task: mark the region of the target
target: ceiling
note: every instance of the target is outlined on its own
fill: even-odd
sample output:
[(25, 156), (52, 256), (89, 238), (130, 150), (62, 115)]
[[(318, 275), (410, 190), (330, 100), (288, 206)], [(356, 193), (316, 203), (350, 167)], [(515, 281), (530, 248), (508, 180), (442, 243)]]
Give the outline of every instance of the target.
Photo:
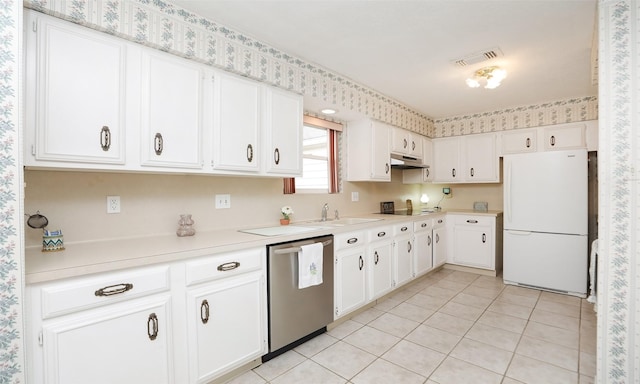
[[(496, 110), (597, 94), (597, 87), (592, 79), (592, 49), (596, 18), (596, 0), (465, 0), (278, 0), (173, 0), (177, 5), (286, 52), (338, 73), (390, 97), (434, 119)], [(469, 88), (464, 81), (476, 70), (487, 65), (498, 65), (507, 70), (508, 76), (497, 89)], [(455, 60), (479, 52), (497, 48), (502, 56), (463, 67), (453, 64)], [(319, 106), (310, 99), (308, 106)]]

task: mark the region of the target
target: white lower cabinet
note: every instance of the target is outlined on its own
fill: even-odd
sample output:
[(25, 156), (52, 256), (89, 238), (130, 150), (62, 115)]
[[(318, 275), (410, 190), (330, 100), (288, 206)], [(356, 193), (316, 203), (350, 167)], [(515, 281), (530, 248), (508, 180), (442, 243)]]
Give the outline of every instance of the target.
[(334, 303), (335, 307), (334, 320), (358, 308), (367, 303), (367, 290), (365, 240), (365, 232), (353, 232), (334, 236), (334, 255), (335, 261), (334, 280)]
[(29, 311), (27, 334), (29, 368), (27, 382), (56, 384), (111, 383), (175, 383), (174, 372), (172, 322), (172, 297), (169, 291), (168, 267), (155, 267), (127, 272), (99, 275), (87, 278), (78, 278), (27, 287)]
[(189, 345), (190, 383), (205, 383), (245, 363), (265, 354), (264, 343), (266, 336), (263, 329), (262, 312), (263, 308), (262, 297), (263, 275), (259, 272), (254, 272), (204, 285), (198, 288), (191, 289), (187, 292), (188, 336)]
[(433, 230), (432, 234), (433, 238), (433, 267), (435, 268), (441, 266), (447, 262), (448, 254), (448, 230), (446, 224), (446, 218), (443, 214), (442, 216), (434, 218)]
[(404, 223), (394, 225), (394, 261), (396, 286), (402, 285), (410, 281), (414, 277), (413, 266), (413, 222), (406, 222)]
[(454, 215), (450, 217), (453, 221), (452, 225), (453, 231), (453, 241), (452, 245), (453, 251), (452, 260), (454, 264), (489, 270), (499, 272), (502, 266), (502, 248), (501, 235), (497, 237), (498, 227), (501, 234), (502, 232), (502, 216), (468, 215)]
[(395, 286), (393, 271), (393, 239), (392, 228), (390, 227), (382, 227), (375, 229), (369, 231), (369, 244), (367, 250), (367, 255), (369, 290), (369, 300), (376, 299), (390, 292)]
[(414, 222), (414, 269), (416, 277), (420, 276), (433, 269), (433, 236), (432, 232), (433, 228), (433, 219), (424, 219)]
[(57, 384), (114, 383), (154, 384), (161, 383), (207, 383), (262, 356), (267, 350), (265, 248), (257, 248), (164, 265), (93, 275), (27, 286), (28, 323), (26, 337), (29, 366), (27, 373), (28, 382)]

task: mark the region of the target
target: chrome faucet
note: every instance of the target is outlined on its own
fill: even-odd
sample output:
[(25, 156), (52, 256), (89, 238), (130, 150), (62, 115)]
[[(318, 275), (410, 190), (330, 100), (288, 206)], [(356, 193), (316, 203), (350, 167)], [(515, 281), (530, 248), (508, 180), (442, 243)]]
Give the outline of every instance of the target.
[(321, 221), (323, 222), (327, 220), (327, 215), (329, 208), (328, 203), (325, 203), (323, 206), (322, 210)]

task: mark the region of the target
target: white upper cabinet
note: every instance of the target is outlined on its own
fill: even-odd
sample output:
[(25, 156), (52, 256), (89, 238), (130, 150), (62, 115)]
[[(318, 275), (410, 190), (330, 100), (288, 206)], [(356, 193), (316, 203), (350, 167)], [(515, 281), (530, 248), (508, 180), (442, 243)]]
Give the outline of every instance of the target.
[(537, 129), (524, 129), (522, 130), (515, 130), (502, 133), (502, 154), (522, 153), (531, 152), (536, 152), (537, 148)]
[(499, 182), (499, 157), (496, 150), (496, 135), (492, 133), (466, 136), (463, 139), (463, 147), (464, 179), (468, 182)]
[(437, 139), (433, 141), (434, 153), (434, 182), (462, 183), (476, 183), (499, 182), (499, 158), (496, 148), (496, 135), (493, 133)]
[(203, 165), (202, 150), (203, 116), (204, 68), (195, 62), (151, 50), (145, 50), (142, 54), (141, 79), (141, 157), (143, 166), (153, 166), (202, 169)]
[(287, 177), (302, 176), (302, 133), (303, 105), (302, 96), (276, 88), (264, 86), (264, 130), (265, 134), (264, 141), (264, 162), (265, 172), (272, 175), (279, 175)]
[(574, 124), (576, 125), (562, 126), (557, 126), (545, 127), (543, 133), (545, 150), (561, 150), (583, 148), (587, 147), (586, 138), (586, 126), (583, 124)]
[(58, 19), (29, 11), (25, 13), (27, 26), (25, 35), (26, 63), (26, 151), (25, 165), (35, 165), (36, 161), (67, 162), (77, 163), (74, 167), (84, 167), (79, 163), (121, 165), (125, 163), (125, 134), (127, 97), (126, 92), (127, 73), (126, 68), (127, 46), (124, 41), (99, 32), (92, 31)]
[(259, 132), (261, 119), (260, 90), (260, 83), (219, 72), (215, 74), (214, 87), (214, 113), (213, 140), (213, 169), (222, 170), (256, 173), (260, 172)]
[(346, 128), (347, 144), (347, 181), (391, 181), (390, 156), (390, 126), (383, 123), (371, 120), (358, 120), (360, 121), (350, 122)]
[(433, 143), (434, 182), (458, 182), (462, 181), (464, 172), (461, 170), (460, 161), (460, 137), (454, 137), (450, 138), (435, 139)]
[(422, 140), (422, 135), (417, 134), (401, 128), (396, 127), (392, 127), (391, 132), (391, 152), (398, 154), (421, 159), (423, 155)]

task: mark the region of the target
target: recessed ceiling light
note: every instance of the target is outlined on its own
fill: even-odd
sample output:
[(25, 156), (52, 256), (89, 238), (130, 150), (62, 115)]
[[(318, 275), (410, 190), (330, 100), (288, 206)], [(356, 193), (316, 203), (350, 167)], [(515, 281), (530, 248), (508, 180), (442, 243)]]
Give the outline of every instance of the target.
[(321, 110), (321, 113), (329, 115), (334, 114), (338, 111), (337, 110), (329, 108), (326, 108)]

